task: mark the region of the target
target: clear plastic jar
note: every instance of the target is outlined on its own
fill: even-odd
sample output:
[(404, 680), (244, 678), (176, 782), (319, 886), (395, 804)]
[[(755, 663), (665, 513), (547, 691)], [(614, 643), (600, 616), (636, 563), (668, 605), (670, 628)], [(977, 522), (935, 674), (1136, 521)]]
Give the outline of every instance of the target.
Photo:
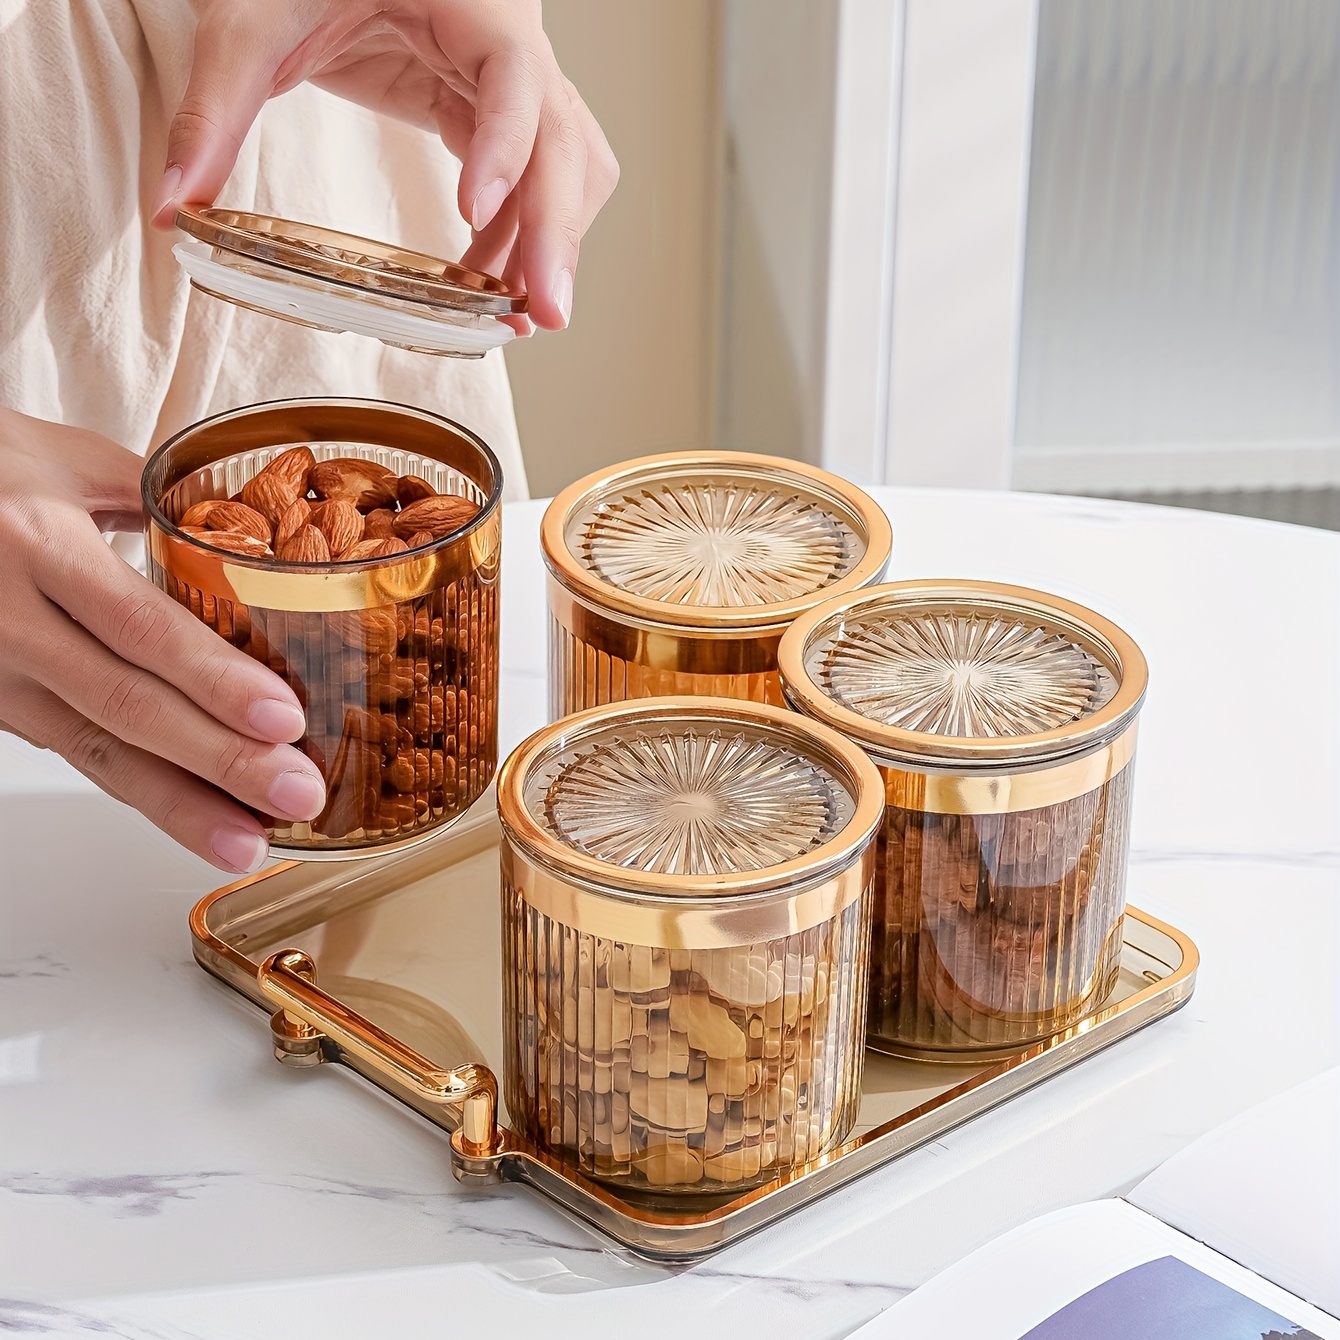
[(715, 452), (651, 456), (589, 475), (562, 492), (547, 509), (542, 528), (550, 611), (549, 689), (551, 719), (603, 703), (670, 694), (721, 696), (782, 705), (776, 658), (779, 638), (792, 619), (830, 594), (851, 591), (879, 580), (891, 553), (892, 535), (883, 511), (867, 495), (837, 477), (801, 463), (746, 453)]
[(933, 1058), (1012, 1049), (1055, 1034), (1096, 1009), (1115, 983), (1120, 953), (1137, 719), (1148, 677), (1144, 658), (1128, 635), (1092, 611), (1038, 591), (981, 582), (897, 582), (824, 604), (796, 622), (779, 649), (783, 680), (791, 705), (859, 741), (882, 770), (886, 800), (872, 925), (869, 1042), (879, 1048)]
[[(232, 410), (185, 429), (150, 457), (143, 478), (150, 574), (155, 583), (225, 638), (275, 671), (294, 689), (307, 714), (307, 731), (298, 744), (317, 765), (328, 785), (327, 807), (312, 823), (282, 823), (262, 815), (275, 852), (307, 859), (354, 855), (416, 840), (461, 814), (490, 785), (497, 763), (498, 587), (501, 546), (501, 469), (489, 448), (467, 429), (424, 411), (377, 402), (333, 399), (284, 401)], [(469, 500), (478, 510), (453, 532), (392, 557), (351, 562), (288, 562), (220, 549), (217, 536), (179, 524), (194, 503), (231, 498), (275, 458), (299, 444), (309, 447), (318, 462), (350, 457), (384, 466), (396, 476), (417, 475), (439, 493)]]
[(656, 1194), (722, 1191), (768, 1179), (823, 1153), (850, 1133), (860, 1099), (873, 841), (883, 808), (878, 774), (861, 752), (828, 730), (775, 708), (710, 699), (652, 699), (588, 711), (537, 732), (504, 763), (499, 782), (502, 846), (505, 1096), (515, 1129), (596, 1178)]

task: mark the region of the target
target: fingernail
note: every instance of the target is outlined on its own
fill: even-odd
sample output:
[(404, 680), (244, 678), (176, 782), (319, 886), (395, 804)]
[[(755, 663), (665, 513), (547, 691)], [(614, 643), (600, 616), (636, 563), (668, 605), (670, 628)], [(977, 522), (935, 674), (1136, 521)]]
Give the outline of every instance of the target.
[(216, 830), (211, 838), (210, 847), (214, 855), (230, 869), (240, 874), (249, 874), (259, 869), (265, 862), (268, 856), (268, 844), (264, 835), (254, 830), (237, 826), (225, 826)]
[(308, 820), (319, 814), (325, 802), (325, 789), (320, 779), (307, 771), (290, 770), (281, 773), (272, 785), (268, 793), (269, 806), (273, 814), (299, 820)]
[(295, 703), (273, 698), (264, 698), (256, 701), (250, 706), (247, 717), (249, 726), (261, 738), (276, 742), (291, 742), (301, 736), (305, 728), (305, 717), (300, 707)]
[(173, 166), (167, 169), (161, 182), (152, 217), (156, 218), (170, 205), (175, 204), (181, 185), (183, 173), (181, 167)]
[(565, 327), (569, 324), (573, 297), (573, 278), (571, 272), (565, 269), (558, 274), (553, 290), (553, 299), (560, 312)]
[(505, 180), (499, 178), (489, 182), (479, 190), (474, 200), (472, 208), (472, 228), (477, 232), (485, 228), (497, 214), (508, 194), (508, 186)]

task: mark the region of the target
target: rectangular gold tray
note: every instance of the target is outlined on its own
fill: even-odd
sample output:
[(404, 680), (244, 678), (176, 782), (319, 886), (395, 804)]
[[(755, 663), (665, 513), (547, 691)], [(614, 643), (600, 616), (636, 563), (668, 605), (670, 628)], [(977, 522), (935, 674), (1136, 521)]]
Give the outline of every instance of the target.
[[(509, 1181), (526, 1182), (637, 1254), (660, 1260), (691, 1260), (718, 1250), (976, 1116), (1182, 1006), (1192, 993), (1199, 954), (1184, 934), (1128, 907), (1118, 986), (1101, 1008), (1074, 1028), (1022, 1052), (960, 1064), (907, 1060), (868, 1051), (857, 1127), (849, 1141), (811, 1164), (746, 1192), (686, 1200), (625, 1198), (529, 1143), (498, 1118), (498, 1141), (483, 1157), (465, 1140), (452, 1068), (478, 1062), (501, 1074), (502, 971), (496, 819), (491, 792), (455, 828), (427, 843), (371, 861), (335, 865), (288, 862), (205, 896), (190, 913), (195, 956), (204, 968), (269, 1013), (286, 1001), (271, 1021), (276, 1056), (292, 1065), (339, 1060), (452, 1135), (451, 1164), (457, 1179), (474, 1186)], [(307, 1011), (299, 998), (277, 992), (265, 961), (288, 948), (305, 952), (315, 964), (319, 1003)]]

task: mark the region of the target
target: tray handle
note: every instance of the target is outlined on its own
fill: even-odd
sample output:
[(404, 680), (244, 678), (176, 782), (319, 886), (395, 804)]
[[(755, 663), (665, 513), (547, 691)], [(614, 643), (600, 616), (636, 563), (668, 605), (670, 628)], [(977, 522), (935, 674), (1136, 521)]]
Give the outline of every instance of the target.
[(279, 1008), (271, 1023), (279, 1060), (308, 1065), (322, 1059), (320, 1048), (323, 1037), (354, 1056), (385, 1079), (457, 1114), (460, 1125), (458, 1136), (464, 1154), (484, 1158), (496, 1152), (501, 1144), (497, 1121), (497, 1081), (489, 1067), (471, 1062), (445, 1071), (315, 985), (316, 965), (308, 953), (288, 948), (268, 957), (258, 970), (258, 985), (265, 998)]

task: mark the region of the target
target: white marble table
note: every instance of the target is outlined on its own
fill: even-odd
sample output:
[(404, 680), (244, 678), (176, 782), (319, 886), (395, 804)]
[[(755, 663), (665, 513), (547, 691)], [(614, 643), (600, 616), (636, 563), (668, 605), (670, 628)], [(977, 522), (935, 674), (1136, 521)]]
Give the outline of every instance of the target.
[[(466, 1194), (452, 1181), (442, 1135), (333, 1066), (299, 1078), (270, 1060), (261, 1018), (192, 963), (185, 912), (217, 876), (51, 758), (0, 736), (0, 1331), (8, 1333), (276, 1337), (463, 1334), (466, 1326), (547, 1337), (611, 1334), (679, 1340), (693, 1333), (841, 1337), (937, 1270), (1003, 1229), (1050, 1208), (1122, 1191), (1191, 1138), (1245, 1107), (1336, 1063), (1340, 942), (1340, 535), (1186, 511), (1023, 495), (885, 491), (896, 539), (892, 575), (981, 576), (1045, 587), (1106, 611), (1140, 640), (1152, 666), (1135, 797), (1131, 901), (1191, 933), (1204, 955), (1197, 994), (1182, 1012), (788, 1221), (693, 1268), (663, 1269), (626, 1257), (522, 1187)], [(543, 720), (545, 618), (536, 539), (541, 503), (508, 509), (502, 722), (507, 747)]]

